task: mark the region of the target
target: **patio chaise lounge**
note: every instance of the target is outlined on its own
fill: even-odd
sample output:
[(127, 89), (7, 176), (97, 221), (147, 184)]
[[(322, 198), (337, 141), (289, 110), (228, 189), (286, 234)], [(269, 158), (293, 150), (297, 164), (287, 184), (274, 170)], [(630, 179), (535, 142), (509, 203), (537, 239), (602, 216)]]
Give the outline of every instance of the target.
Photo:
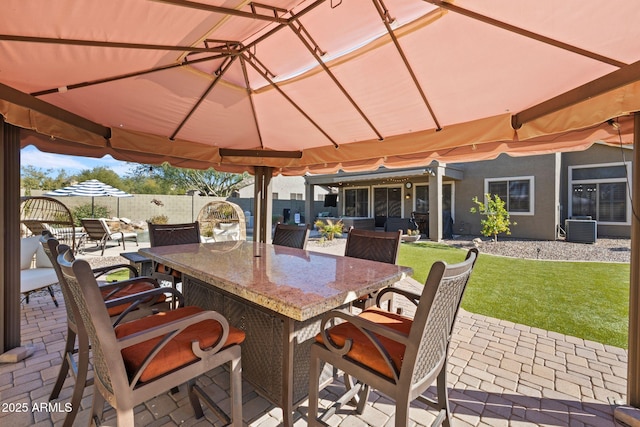
[(80, 220), (86, 233), (85, 239), (96, 241), (102, 250), (101, 254), (103, 256), (106, 244), (109, 240), (114, 240), (118, 242), (118, 244), (122, 243), (123, 249), (125, 249), (125, 240), (134, 240), (137, 246), (138, 244), (137, 234), (134, 232), (127, 232), (119, 231), (115, 232), (111, 231), (105, 219), (99, 219), (85, 218)]

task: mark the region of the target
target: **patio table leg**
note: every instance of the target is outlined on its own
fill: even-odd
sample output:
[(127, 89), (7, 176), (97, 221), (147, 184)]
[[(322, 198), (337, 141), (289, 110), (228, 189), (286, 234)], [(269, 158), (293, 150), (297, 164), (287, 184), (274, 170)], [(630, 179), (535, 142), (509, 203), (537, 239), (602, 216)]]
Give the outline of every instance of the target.
[[(283, 343), (284, 352), (283, 357), (283, 372), (285, 373), (289, 372), (293, 373), (294, 359), (294, 348), (295, 334), (294, 321), (289, 318), (284, 318)], [(293, 375), (286, 375), (283, 381), (282, 388), (283, 386), (281, 407), (283, 411), (283, 424), (285, 427), (289, 427), (293, 426), (293, 394), (294, 390), (293, 379)]]

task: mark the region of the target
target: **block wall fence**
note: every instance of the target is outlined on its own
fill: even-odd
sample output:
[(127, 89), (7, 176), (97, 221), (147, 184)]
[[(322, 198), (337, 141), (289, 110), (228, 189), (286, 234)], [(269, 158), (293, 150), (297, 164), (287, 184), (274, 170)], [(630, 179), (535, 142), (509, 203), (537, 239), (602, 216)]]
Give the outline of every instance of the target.
[[(191, 195), (159, 195), (137, 194), (132, 197), (121, 198), (109, 197), (94, 197), (95, 206), (103, 206), (107, 208), (110, 217), (127, 218), (135, 222), (145, 222), (156, 215), (166, 215), (170, 223), (179, 223), (195, 221), (201, 208), (211, 201), (226, 200), (239, 205), (243, 211), (253, 214), (254, 198), (226, 198)], [(292, 220), (295, 214), (300, 213), (304, 218), (304, 200), (273, 200), (273, 217), (283, 216), (285, 209), (288, 209)], [(91, 203), (91, 197), (59, 197), (55, 198), (68, 207), (71, 211), (78, 206)], [(317, 212), (327, 211), (332, 208), (323, 208), (323, 201), (314, 202), (314, 217)], [(31, 196), (41, 196), (45, 191), (31, 190)]]

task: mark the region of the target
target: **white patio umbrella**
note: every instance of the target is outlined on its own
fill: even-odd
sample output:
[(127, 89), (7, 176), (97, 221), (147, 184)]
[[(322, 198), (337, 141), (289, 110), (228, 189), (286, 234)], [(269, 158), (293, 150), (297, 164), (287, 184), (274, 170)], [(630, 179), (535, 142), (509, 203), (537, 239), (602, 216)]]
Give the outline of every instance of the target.
[(58, 197), (73, 196), (78, 196), (91, 197), (91, 214), (94, 215), (94, 197), (105, 197), (109, 196), (118, 198), (117, 215), (119, 217), (119, 198), (124, 197), (133, 197), (133, 195), (102, 182), (96, 179), (93, 179), (85, 181), (45, 193), (46, 196)]

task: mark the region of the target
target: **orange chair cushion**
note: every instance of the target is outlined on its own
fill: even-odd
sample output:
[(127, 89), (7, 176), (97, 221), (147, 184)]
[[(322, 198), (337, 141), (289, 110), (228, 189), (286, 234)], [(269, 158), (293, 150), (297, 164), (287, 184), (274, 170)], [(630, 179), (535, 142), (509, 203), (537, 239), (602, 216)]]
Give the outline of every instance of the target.
[[(347, 353), (347, 357), (378, 372), (390, 378), (394, 376), (384, 359), (372, 343), (359, 329), (349, 322), (344, 322), (329, 329), (329, 334), (334, 343), (340, 346), (344, 345), (347, 339), (353, 339), (351, 350)], [(376, 308), (369, 308), (360, 313), (359, 317), (375, 323), (384, 325), (397, 331), (408, 334), (412, 325), (412, 319)], [(405, 349), (404, 345), (385, 337), (375, 334), (381, 344), (390, 355), (396, 368), (400, 370), (402, 365)], [(324, 344), (322, 335), (318, 334), (314, 339), (319, 343)]]
[[(205, 349), (214, 345), (218, 340), (222, 332), (222, 327), (219, 322), (212, 320), (207, 320), (193, 324), (188, 327), (166, 344), (154, 358), (144, 371), (141, 377), (142, 382), (149, 381), (199, 359), (192, 351), (192, 341), (199, 341), (201, 349)], [(205, 310), (195, 306), (188, 306), (182, 308), (145, 317), (118, 325), (115, 329), (116, 337), (120, 338), (196, 314)], [(162, 337), (158, 337), (130, 347), (123, 349), (122, 353), (126, 368), (131, 377), (143, 363), (147, 356)], [(230, 326), (229, 334), (224, 347), (242, 343), (245, 338), (245, 332)]]
[(173, 269), (173, 268), (166, 266), (163, 264), (157, 264), (156, 267), (155, 271), (159, 273), (164, 274), (170, 275), (177, 279), (181, 280), (182, 276), (182, 272)]
[[(136, 294), (141, 292), (150, 290), (155, 288), (155, 284), (151, 282), (140, 282), (131, 284), (124, 287), (114, 294), (113, 295), (109, 295), (114, 289), (102, 289), (101, 292), (104, 299), (109, 300), (124, 297)], [(127, 309), (132, 304), (122, 304), (120, 305), (108, 308), (108, 313), (110, 317), (117, 316)], [(160, 295), (158, 298), (158, 303), (162, 302), (166, 299), (164, 295)]]

